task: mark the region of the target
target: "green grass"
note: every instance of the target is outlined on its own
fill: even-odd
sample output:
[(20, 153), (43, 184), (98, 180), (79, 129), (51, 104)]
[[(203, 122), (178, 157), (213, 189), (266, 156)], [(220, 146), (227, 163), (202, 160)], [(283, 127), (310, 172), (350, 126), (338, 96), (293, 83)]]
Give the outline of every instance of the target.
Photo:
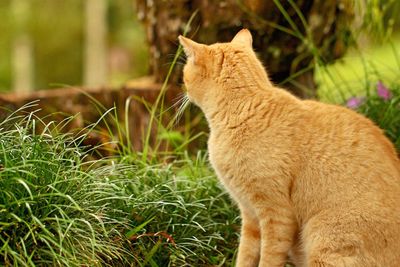
[(77, 140), (68, 135), (57, 133), (57, 127), (50, 124), (44, 125), (45, 131), (38, 133), (35, 129), (42, 122), (32, 114), (23, 115), (16, 113), (1, 123), (0, 148), (0, 160), (1, 164), (0, 179), (1, 192), (0, 197), (0, 265), (7, 266), (80, 266), (85, 263), (94, 266), (113, 266), (114, 261), (129, 263), (133, 256), (132, 252), (125, 248), (123, 232), (131, 225), (126, 212), (119, 208), (128, 201), (128, 197), (121, 194), (119, 185), (115, 181), (122, 173), (119, 167), (108, 165), (101, 168), (94, 167), (103, 162), (84, 162), (85, 155), (78, 145)]
[(371, 89), (371, 84), (375, 85), (379, 79), (387, 83), (400, 83), (400, 81), (398, 73), (400, 69), (400, 36), (396, 36), (391, 42), (387, 42), (383, 44), (376, 44), (363, 50), (352, 50), (343, 58), (330, 65), (320, 65), (316, 67), (315, 78), (318, 85), (318, 95), (321, 100), (327, 102), (344, 103), (347, 98), (358, 95), (366, 94), (366, 89)]
[(25, 113), (21, 110), (13, 114), (0, 125), (0, 189), (0, 266), (121, 266), (192, 266), (231, 265), (233, 256), (236, 252), (239, 223), (238, 213), (208, 166), (205, 153), (199, 152), (193, 159), (184, 153), (179, 159), (168, 163), (150, 163), (132, 157), (129, 165), (120, 162), (120, 157), (90, 161), (91, 150), (80, 146), (82, 136), (59, 133), (63, 125), (45, 124), (32, 113)]
[[(188, 263), (192, 266), (207, 266), (230, 262), (236, 249), (237, 239), (237, 231), (239, 227), (238, 213), (226, 194), (220, 187), (216, 178), (207, 166), (205, 154), (199, 152), (195, 160), (185, 157), (181, 160), (168, 164), (148, 166), (140, 169), (136, 175), (136, 183), (127, 189), (132, 195), (138, 195), (132, 203), (133, 207), (135, 224), (139, 225), (153, 218), (146, 226), (146, 235), (137, 239), (139, 245), (145, 253), (141, 257), (147, 259), (147, 255), (152, 248), (160, 242), (164, 245), (157, 248), (149, 263), (153, 266), (167, 266), (171, 264), (178, 264), (175, 266), (184, 266)], [(174, 242), (165, 242), (168, 236), (173, 238)], [(164, 233), (158, 238), (153, 235), (160, 232)]]

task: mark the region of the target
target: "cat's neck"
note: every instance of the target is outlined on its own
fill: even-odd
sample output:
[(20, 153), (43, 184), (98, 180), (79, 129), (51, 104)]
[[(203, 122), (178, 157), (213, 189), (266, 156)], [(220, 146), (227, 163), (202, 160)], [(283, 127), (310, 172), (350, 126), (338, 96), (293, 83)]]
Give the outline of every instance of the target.
[(275, 110), (289, 110), (298, 108), (300, 101), (296, 97), (281, 89), (268, 85), (263, 86), (250, 86), (246, 88), (240, 88), (236, 89), (232, 88), (225, 90), (225, 94), (217, 94), (207, 101), (207, 106), (202, 109), (205, 114), (210, 127), (211, 131), (215, 130), (236, 129), (240, 130), (241, 128), (251, 130), (251, 126), (259, 125), (253, 121), (260, 120), (273, 121), (277, 113), (282, 114), (281, 112), (275, 112)]
[(243, 123), (253, 117), (260, 107), (261, 109), (269, 97), (272, 92), (268, 92), (266, 88), (262, 88), (258, 85), (251, 85), (249, 86), (238, 86), (230, 88), (225, 88), (223, 94), (216, 94), (211, 97), (210, 98), (202, 109), (205, 114), (211, 129), (235, 128), (239, 125), (244, 125)]

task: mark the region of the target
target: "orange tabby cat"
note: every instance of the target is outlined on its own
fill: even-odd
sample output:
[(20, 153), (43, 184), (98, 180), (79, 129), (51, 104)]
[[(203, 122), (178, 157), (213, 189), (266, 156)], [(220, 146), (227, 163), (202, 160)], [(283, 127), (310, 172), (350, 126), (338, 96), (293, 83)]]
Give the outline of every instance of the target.
[(244, 29), (238, 33), (230, 43), (219, 43), (207, 46), (181, 36), (179, 40), (188, 58), (184, 71), (184, 81), (189, 99), (201, 108), (205, 114), (210, 127), (210, 136), (208, 144), (210, 161), (219, 178), (240, 207), (242, 222), (241, 236), (236, 266), (283, 266), (289, 257), (298, 266), (368, 266), (400, 267), (400, 163), (392, 144), (371, 121), (346, 108), (312, 101), (302, 101), (272, 84), (252, 49), (252, 38), (250, 32)]

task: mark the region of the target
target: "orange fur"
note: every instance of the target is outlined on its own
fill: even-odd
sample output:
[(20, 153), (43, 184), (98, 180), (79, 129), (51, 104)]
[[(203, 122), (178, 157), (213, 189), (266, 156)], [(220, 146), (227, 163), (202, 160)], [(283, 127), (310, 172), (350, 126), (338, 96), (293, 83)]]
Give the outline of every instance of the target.
[(200, 107), (205, 114), (210, 127), (210, 136), (208, 144), (210, 161), (219, 178), (239, 206), (242, 219), (242, 230), (236, 266), (284, 266), (289, 254), (296, 266), (370, 266), (395, 267), (400, 266), (400, 163), (392, 144), (371, 121), (352, 111), (342, 107), (311, 101), (302, 101), (272, 84), (252, 49), (250, 32), (242, 29), (230, 43), (219, 43), (207, 46), (180, 36), (180, 42), (189, 58), (184, 70), (184, 79), (189, 99)]

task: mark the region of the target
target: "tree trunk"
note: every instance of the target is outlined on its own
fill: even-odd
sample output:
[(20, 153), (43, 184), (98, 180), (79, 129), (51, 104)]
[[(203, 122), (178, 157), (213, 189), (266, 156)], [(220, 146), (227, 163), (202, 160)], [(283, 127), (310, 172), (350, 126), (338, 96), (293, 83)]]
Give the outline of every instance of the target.
[(107, 84), (107, 46), (106, 42), (107, 28), (107, 0), (86, 0), (86, 5), (85, 9), (86, 17), (86, 34), (85, 55), (84, 84), (91, 87), (98, 86), (103, 86)]
[(33, 59), (32, 44), (31, 39), (27, 31), (28, 25), (29, 14), (29, 10), (30, 0), (12, 0), (12, 7), (13, 16), (15, 20), (15, 34), (13, 42), (12, 54), (13, 70), (13, 91), (18, 93), (25, 92), (29, 92), (33, 90)]
[[(164, 80), (170, 63), (178, 45), (177, 36), (182, 33), (191, 15), (197, 10), (199, 11), (190, 28), (188, 36), (193, 38), (197, 41), (209, 44), (216, 42), (230, 41), (239, 29), (244, 28), (250, 29), (253, 35), (254, 42), (254, 48), (267, 68), (270, 78), (276, 83), (286, 82), (285, 86), (301, 97), (315, 97), (315, 91), (312, 66), (315, 58), (328, 62), (343, 55), (350, 39), (350, 23), (354, 17), (354, 8), (351, 0), (310, 0), (287, 1), (243, 0), (222, 0), (218, 1), (204, 0), (176, 0), (158, 1), (136, 0), (138, 17), (144, 24), (150, 48), (151, 60), (151, 73), (159, 83)], [(179, 82), (181, 71), (178, 67), (170, 82)]]

